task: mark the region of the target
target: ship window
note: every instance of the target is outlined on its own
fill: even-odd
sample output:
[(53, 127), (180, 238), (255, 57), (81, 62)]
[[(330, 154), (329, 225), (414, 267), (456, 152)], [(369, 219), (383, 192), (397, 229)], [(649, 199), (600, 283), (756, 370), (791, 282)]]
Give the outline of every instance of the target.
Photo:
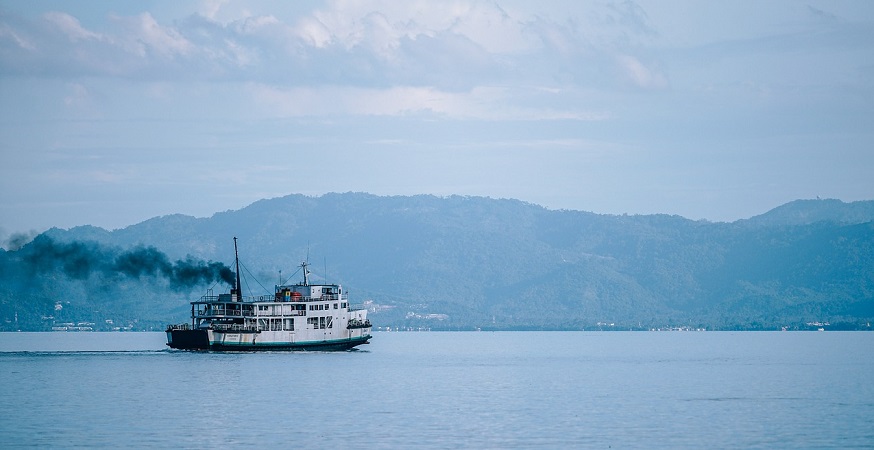
[(338, 304), (336, 303), (333, 304), (333, 309), (336, 309), (334, 310), (338, 309)]

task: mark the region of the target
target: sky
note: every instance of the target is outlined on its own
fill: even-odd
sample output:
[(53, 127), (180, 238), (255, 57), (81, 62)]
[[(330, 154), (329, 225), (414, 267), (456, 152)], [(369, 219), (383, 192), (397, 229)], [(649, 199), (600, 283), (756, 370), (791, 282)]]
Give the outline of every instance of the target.
[(465, 195), (517, 199), (553, 209), (582, 210), (605, 214), (677, 214), (694, 220), (731, 221), (751, 217), (798, 198), (874, 200), (874, 1), (794, 0), (474, 1), (38, 1), (0, 0), (0, 236), (88, 224), (116, 230), (154, 217), (178, 213), (200, 217), (241, 208), (262, 198), (355, 191), (383, 195)]

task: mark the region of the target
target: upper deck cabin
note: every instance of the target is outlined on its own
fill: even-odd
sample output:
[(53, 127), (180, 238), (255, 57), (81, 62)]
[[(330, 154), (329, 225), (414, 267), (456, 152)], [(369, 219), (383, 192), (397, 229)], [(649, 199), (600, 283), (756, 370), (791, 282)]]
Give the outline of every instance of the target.
[(223, 319), (259, 316), (306, 316), (309, 310), (316, 314), (320, 311), (353, 309), (348, 305), (348, 294), (344, 292), (342, 286), (337, 284), (308, 284), (308, 264), (305, 262), (300, 265), (303, 270), (303, 283), (275, 285), (273, 296), (267, 295), (251, 297), (244, 297), (239, 295), (238, 289), (232, 289), (230, 293), (215, 295), (210, 291), (198, 301), (192, 302), (192, 319)]
[(275, 287), (275, 301), (280, 302), (298, 302), (345, 300), (349, 297), (343, 292), (342, 287), (336, 284), (322, 285), (294, 284), (296, 285), (283, 285)]
[[(331, 285), (286, 285), (276, 286), (274, 296), (240, 297), (234, 293), (228, 294), (212, 295), (208, 293), (202, 297), (199, 301), (191, 302), (194, 315), (198, 317), (211, 316), (244, 316), (267, 315), (306, 315), (305, 311), (310, 310), (314, 311), (348, 309), (348, 296), (339, 285)], [(279, 308), (278, 304), (286, 304)]]

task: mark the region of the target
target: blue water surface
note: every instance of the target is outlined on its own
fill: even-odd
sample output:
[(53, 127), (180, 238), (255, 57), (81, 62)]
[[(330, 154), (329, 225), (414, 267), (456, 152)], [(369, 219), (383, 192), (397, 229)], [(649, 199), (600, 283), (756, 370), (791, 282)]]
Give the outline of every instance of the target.
[(270, 448), (673, 448), (835, 448), (874, 447), (874, 332), (413, 332), (407, 333), (376, 333), (371, 344), (349, 352), (198, 353), (166, 350), (164, 333), (0, 333), (0, 440), (4, 448), (142, 447), (165, 448), (263, 447)]

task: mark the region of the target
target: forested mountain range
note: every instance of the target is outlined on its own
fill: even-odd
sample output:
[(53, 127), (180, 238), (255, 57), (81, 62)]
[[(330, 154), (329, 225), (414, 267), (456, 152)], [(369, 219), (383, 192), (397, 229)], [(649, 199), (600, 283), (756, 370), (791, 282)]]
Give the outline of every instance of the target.
[(665, 215), (605, 215), (579, 211), (553, 210), (515, 200), (468, 197), (403, 196), (385, 197), (357, 192), (313, 197), (297, 195), (258, 201), (244, 208), (200, 218), (179, 215), (161, 216), (113, 232), (90, 226), (48, 230), (21, 247), (0, 251), (0, 329), (40, 330), (62, 323), (102, 329), (155, 329), (188, 319), (189, 303), (210, 288), (223, 292), (233, 258), (233, 236), (238, 238), (246, 295), (270, 294), (280, 278), (298, 281), (300, 261), (308, 259), (313, 278), (344, 284), (354, 303), (367, 303), (375, 327), (450, 329), (640, 329), (675, 327), (718, 329), (869, 329), (874, 315), (874, 201), (798, 200), (752, 218), (729, 223), (715, 223)]

